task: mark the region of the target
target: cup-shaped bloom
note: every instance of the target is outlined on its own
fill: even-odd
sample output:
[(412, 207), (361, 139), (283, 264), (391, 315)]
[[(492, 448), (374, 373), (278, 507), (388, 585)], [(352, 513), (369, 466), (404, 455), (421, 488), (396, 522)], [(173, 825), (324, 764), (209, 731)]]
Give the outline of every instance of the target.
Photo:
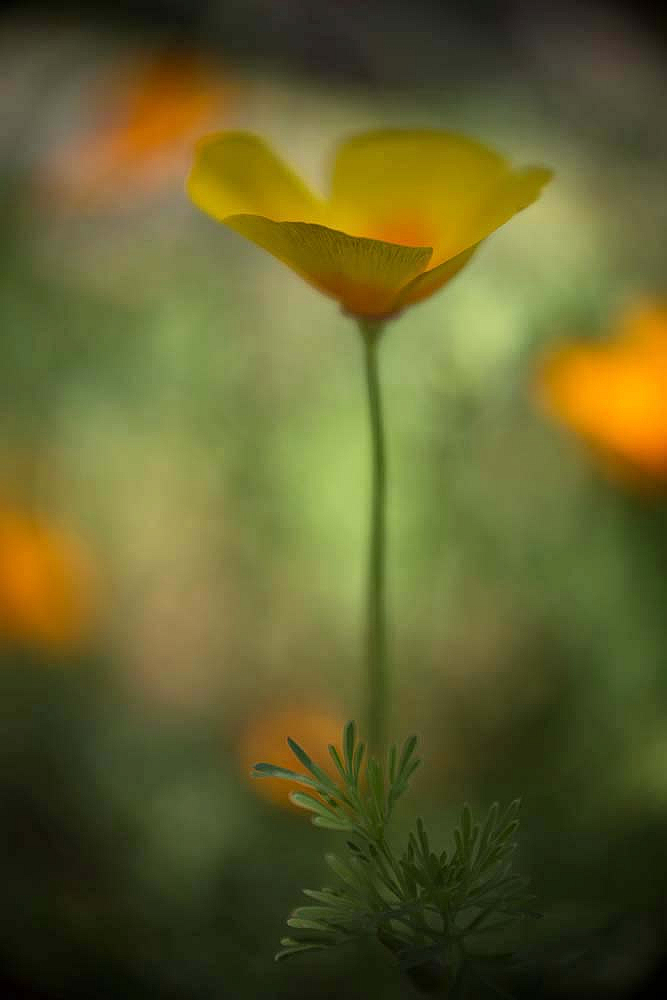
[(570, 341), (554, 348), (541, 363), (538, 379), (538, 396), (552, 416), (580, 436), (616, 471), (647, 483), (667, 486), (667, 303), (646, 305), (633, 309), (620, 319), (608, 338), (602, 341)]
[(512, 168), (500, 154), (460, 134), (436, 131), (378, 130), (352, 137), (338, 148), (328, 198), (316, 196), (256, 135), (239, 132), (216, 133), (199, 141), (187, 189), (195, 205), (274, 255), (316, 288), (338, 301), (346, 312), (361, 318), (381, 321), (396, 314), (408, 305), (427, 298), (459, 272), (487, 236), (536, 199), (552, 172), (542, 167)]

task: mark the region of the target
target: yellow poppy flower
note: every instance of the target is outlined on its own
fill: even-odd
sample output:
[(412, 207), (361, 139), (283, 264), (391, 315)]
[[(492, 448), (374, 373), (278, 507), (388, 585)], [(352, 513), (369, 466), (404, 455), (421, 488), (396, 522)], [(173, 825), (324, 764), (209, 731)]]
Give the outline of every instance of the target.
[(349, 314), (377, 322), (398, 314), (404, 307), (428, 297), (452, 278), (467, 262), (486, 237), (535, 200), (552, 173), (543, 167), (512, 168), (500, 154), (464, 136), (448, 132), (381, 130), (355, 136), (341, 145), (335, 159), (330, 195), (325, 201), (311, 192), (259, 137), (243, 132), (217, 133), (200, 140), (186, 189), (196, 206), (270, 252), (316, 288), (337, 300)]
[(538, 390), (541, 401), (555, 418), (578, 434), (612, 465), (616, 471), (667, 485), (667, 303), (646, 305), (632, 310), (622, 318), (608, 340), (598, 343), (580, 341), (570, 342), (554, 350), (541, 365), (538, 381)]
[(334, 777), (338, 775), (328, 752), (328, 744), (339, 745), (345, 719), (329, 710), (314, 705), (304, 705), (299, 707), (282, 707), (254, 719), (242, 735), (239, 747), (239, 758), (244, 775), (250, 782), (255, 793), (269, 803), (307, 815), (289, 799), (289, 792), (301, 790), (299, 785), (275, 778), (255, 778), (251, 776), (252, 767), (261, 760), (302, 773), (304, 769), (295, 758), (287, 743), (288, 736), (300, 744), (315, 761)]
[(94, 615), (93, 582), (91, 568), (85, 553), (77, 542), (42, 519), (12, 509), (2, 508), (0, 512), (0, 643), (4, 640), (40, 648), (50, 652), (70, 653), (89, 634)]

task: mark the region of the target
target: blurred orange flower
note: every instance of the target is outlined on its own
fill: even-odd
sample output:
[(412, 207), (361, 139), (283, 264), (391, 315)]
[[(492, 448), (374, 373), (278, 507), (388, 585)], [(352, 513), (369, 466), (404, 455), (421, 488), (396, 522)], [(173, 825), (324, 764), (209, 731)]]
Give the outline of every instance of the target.
[(192, 201), (202, 210), (269, 252), (321, 291), (338, 301), (349, 314), (372, 320), (383, 320), (398, 313), (406, 306), (429, 297), (459, 272), (486, 237), (535, 200), (552, 172), (542, 167), (513, 168), (499, 153), (457, 133), (422, 130), (378, 130), (354, 136), (339, 147), (334, 164), (330, 195), (324, 200), (314, 195), (259, 137), (242, 131), (212, 134), (199, 142), (187, 188)]
[(333, 776), (338, 776), (328, 751), (328, 744), (339, 746), (342, 732), (346, 720), (329, 710), (310, 705), (310, 706), (281, 708), (252, 720), (242, 735), (239, 747), (239, 759), (244, 773), (256, 794), (273, 804), (307, 815), (289, 800), (289, 792), (298, 790), (298, 786), (281, 779), (251, 777), (252, 767), (261, 760), (299, 772), (304, 771), (287, 744), (287, 736), (291, 737), (304, 748), (311, 758)]
[(543, 404), (555, 418), (581, 436), (614, 470), (632, 478), (667, 485), (667, 303), (652, 303), (633, 309), (622, 318), (607, 340), (599, 343), (581, 340), (567, 343), (553, 350), (542, 363), (538, 378), (538, 393)]
[(94, 591), (92, 570), (86, 554), (77, 541), (44, 520), (16, 510), (0, 507), (0, 642), (7, 641), (40, 648), (49, 652), (71, 653), (88, 636), (93, 621)]
[(131, 196), (157, 190), (183, 177), (192, 143), (197, 135), (227, 114), (235, 87), (194, 54), (178, 51), (163, 53), (107, 80), (97, 100), (98, 123), (92, 131), (57, 152), (46, 167), (43, 183), (46, 190), (78, 206), (123, 203)]

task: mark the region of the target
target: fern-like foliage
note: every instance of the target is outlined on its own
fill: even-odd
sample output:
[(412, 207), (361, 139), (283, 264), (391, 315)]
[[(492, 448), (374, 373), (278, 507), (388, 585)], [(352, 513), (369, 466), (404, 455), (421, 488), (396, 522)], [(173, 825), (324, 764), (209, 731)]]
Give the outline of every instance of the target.
[(415, 753), (418, 738), (411, 736), (400, 750), (392, 746), (383, 765), (372, 757), (366, 759), (364, 744), (357, 740), (353, 721), (344, 727), (341, 749), (328, 746), (338, 776), (336, 781), (290, 738), (288, 744), (306, 774), (258, 762), (253, 772), (256, 777), (278, 777), (298, 784), (307, 790), (291, 792), (292, 802), (311, 812), (314, 825), (348, 834), (346, 855), (326, 855), (327, 864), (337, 879), (336, 887), (303, 891), (312, 904), (297, 908), (287, 921), (293, 933), (282, 940), (277, 960), (307, 951), (329, 948), (373, 935), (389, 949), (417, 986), (427, 991), (447, 985), (457, 987), (476, 940), (493, 931), (499, 931), (532, 911), (524, 880), (511, 872), (510, 857), (518, 824), (518, 799), (501, 812), (496, 802), (481, 825), (474, 823), (469, 806), (465, 805), (449, 851), (435, 852), (420, 818), (403, 851), (397, 854), (386, 837), (393, 811), (420, 762)]

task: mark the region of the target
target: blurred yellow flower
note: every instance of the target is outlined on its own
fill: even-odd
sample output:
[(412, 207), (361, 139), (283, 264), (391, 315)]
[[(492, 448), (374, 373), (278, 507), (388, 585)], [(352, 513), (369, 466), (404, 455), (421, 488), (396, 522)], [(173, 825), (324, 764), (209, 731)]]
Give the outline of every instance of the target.
[(93, 620), (94, 590), (91, 566), (82, 548), (75, 540), (44, 520), (16, 510), (0, 507), (0, 640), (40, 648), (49, 652), (72, 652), (89, 634)]
[(569, 342), (553, 350), (542, 363), (538, 378), (538, 393), (543, 404), (555, 418), (578, 434), (617, 471), (645, 481), (667, 484), (667, 303), (654, 303), (635, 308), (623, 316), (609, 338), (602, 342), (579, 341)]
[(256, 763), (264, 761), (299, 772), (304, 771), (287, 744), (287, 736), (291, 737), (305, 749), (311, 758), (333, 776), (337, 774), (328, 751), (328, 744), (339, 745), (343, 728), (346, 720), (333, 712), (316, 706), (305, 705), (301, 707), (279, 708), (273, 712), (254, 718), (242, 735), (239, 747), (239, 758), (244, 775), (250, 781), (253, 791), (267, 802), (308, 815), (289, 801), (289, 792), (299, 790), (299, 786), (280, 779), (251, 777), (251, 770)]
[(183, 175), (192, 143), (204, 128), (212, 127), (228, 109), (236, 88), (197, 56), (185, 51), (166, 51), (149, 59), (137, 60), (137, 64), (106, 81), (97, 101), (98, 122), (92, 131), (57, 152), (47, 164), (41, 181), (47, 191), (76, 204), (125, 203), (130, 195), (159, 189)]
[(273, 254), (319, 290), (339, 301), (345, 311), (358, 317), (381, 320), (396, 314), (408, 305), (430, 296), (448, 281), (465, 265), (484, 238), (534, 201), (552, 173), (543, 167), (512, 168), (500, 154), (462, 135), (435, 131), (379, 130), (359, 135), (344, 142), (337, 151), (329, 199), (323, 200), (312, 193), (260, 138), (244, 132), (215, 133), (199, 141), (187, 187), (191, 199), (199, 208)]

